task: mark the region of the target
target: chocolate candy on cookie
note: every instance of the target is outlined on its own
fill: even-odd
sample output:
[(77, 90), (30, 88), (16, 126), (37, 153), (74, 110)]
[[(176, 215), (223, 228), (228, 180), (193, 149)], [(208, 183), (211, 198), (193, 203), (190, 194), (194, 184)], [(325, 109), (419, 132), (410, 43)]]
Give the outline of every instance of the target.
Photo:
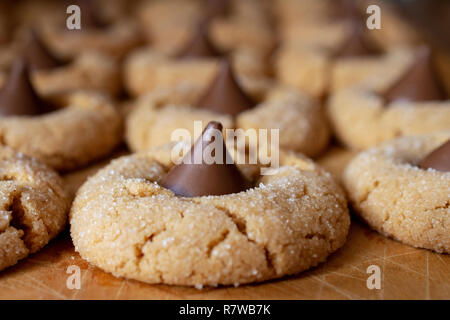
[(300, 21), (293, 21), (282, 28), (280, 45), (275, 53), (274, 70), (276, 77), (279, 82), (296, 88), (316, 98), (321, 98), (339, 89), (356, 86), (362, 86), (376, 89), (380, 86), (379, 77), (391, 78), (396, 76), (396, 72), (391, 65), (405, 64), (398, 56), (399, 49), (382, 50), (371, 38), (366, 26), (366, 18), (356, 3), (350, 3), (351, 9), (343, 10), (337, 19), (332, 14), (335, 10), (327, 4), (317, 7), (318, 13), (313, 9), (308, 7), (303, 9), (318, 15), (317, 19), (306, 17)]
[(338, 90), (330, 97), (327, 108), (331, 123), (337, 136), (346, 146), (356, 149), (365, 149), (383, 141), (402, 136), (423, 134), (450, 129), (450, 101), (432, 66), (430, 49), (426, 47), (420, 47), (413, 51), (409, 50), (398, 56), (409, 62), (406, 66), (392, 65), (397, 74), (395, 78), (379, 76), (373, 78), (381, 84), (377, 90), (367, 87), (356, 87)]
[[(63, 57), (55, 53), (54, 49), (50, 47), (43, 37), (44, 33), (38, 31), (34, 28), (29, 28), (27, 31), (16, 45), (11, 45), (9, 49), (11, 57), (22, 56), (27, 63), (30, 70), (31, 79), (38, 94), (46, 98), (53, 100), (62, 100), (65, 96), (78, 90), (94, 90), (109, 94), (113, 96), (118, 94), (120, 83), (120, 74), (118, 65), (115, 59), (98, 52), (88, 52), (70, 57)], [(12, 59), (5, 59), (3, 69), (8, 69), (12, 64)]]
[(250, 47), (261, 53), (268, 53), (274, 44), (273, 35), (270, 25), (270, 13), (267, 7), (259, 1), (195, 1), (173, 0), (171, 1), (145, 1), (139, 6), (138, 17), (144, 37), (150, 42), (155, 50), (166, 55), (173, 55), (180, 51), (193, 37), (196, 32), (196, 26), (201, 22), (207, 20), (211, 22), (207, 31), (213, 44), (222, 51), (233, 51), (245, 47)]
[(197, 103), (196, 107), (230, 115), (235, 116), (244, 111), (251, 109), (255, 104), (249, 96), (243, 91), (238, 83), (232, 70), (231, 62), (227, 59), (223, 59), (220, 63), (218, 73), (213, 81), (208, 88), (203, 94)]
[(10, 76), (0, 92), (0, 130), (2, 134), (2, 144), (10, 147), (31, 157), (36, 158), (54, 168), (60, 170), (69, 170), (87, 163), (110, 152), (121, 139), (121, 121), (118, 113), (106, 97), (99, 93), (81, 92), (70, 94), (57, 107), (43, 98), (35, 91), (24, 59), (19, 59), (14, 63)]
[[(220, 50), (228, 52), (241, 48), (250, 48), (262, 54), (269, 54), (275, 45), (275, 36), (271, 19), (271, 14), (270, 9), (259, 1), (224, 1), (222, 14), (216, 15), (212, 17), (211, 14), (206, 14), (207, 18), (211, 19), (210, 34), (213, 41)], [(230, 2), (229, 6), (226, 2)]]
[[(133, 96), (139, 96), (150, 94), (156, 90), (179, 90), (180, 87), (199, 95), (205, 90), (218, 73), (218, 65), (223, 52), (210, 42), (204, 26), (203, 25), (184, 47), (172, 55), (166, 55), (152, 47), (139, 48), (130, 54), (125, 61), (124, 68), (124, 84), (129, 94)], [(242, 85), (253, 95), (261, 95), (270, 82), (268, 78), (266, 57), (251, 49), (240, 48), (228, 53), (234, 69)]]
[(7, 80), (0, 92), (0, 116), (27, 115), (33, 116), (45, 113), (51, 110), (48, 103), (43, 101), (37, 94), (34, 89), (29, 77), (29, 73), (27, 65), (24, 59), (18, 59), (13, 65)]
[(43, 70), (56, 68), (64, 65), (65, 63), (60, 59), (53, 55), (43, 43), (35, 29), (31, 29), (27, 34), (23, 49), (23, 53), (29, 67), (31, 71), (39, 70)]
[(221, 55), (221, 54), (211, 41), (208, 34), (208, 22), (203, 22), (197, 27), (197, 31), (194, 35), (190, 42), (187, 44), (185, 48), (180, 51), (177, 55), (178, 58), (185, 59), (194, 58), (217, 57)]
[(213, 120), (222, 122), (225, 128), (238, 128), (243, 130), (264, 128), (269, 129), (279, 129), (279, 141), (282, 148), (305, 153), (307, 155), (316, 155), (321, 152), (328, 143), (329, 133), (326, 119), (321, 109), (314, 100), (303, 95), (294, 89), (273, 85), (259, 101), (249, 96), (235, 75), (233, 68), (227, 60), (223, 60), (219, 66), (219, 72), (211, 82), (210, 86), (199, 93), (188, 86), (175, 89), (159, 89), (137, 101), (137, 107), (130, 113), (127, 120), (126, 138), (131, 150), (140, 151), (172, 141), (172, 134), (178, 129), (187, 129), (196, 139), (200, 132), (194, 130), (196, 121), (208, 122)]
[[(261, 7), (252, 1), (248, 3), (233, 2), (230, 15), (209, 15), (207, 7), (203, 2), (193, 1), (189, 2), (176, 0), (177, 1), (159, 1), (143, 3), (140, 12), (144, 24), (153, 26), (146, 27), (144, 32), (151, 33), (151, 46), (137, 49), (128, 56), (125, 62), (124, 75), (124, 85), (131, 96), (140, 96), (162, 88), (176, 90), (180, 86), (184, 87), (191, 86), (191, 90), (200, 93), (208, 86), (217, 73), (218, 65), (218, 58), (225, 53), (229, 56), (241, 83), (253, 95), (260, 95), (269, 81), (269, 65), (268, 56), (273, 43), (270, 30), (263, 27), (259, 28), (261, 24), (266, 25), (267, 13), (261, 13)], [(261, 15), (261, 21), (253, 18)], [(255, 30), (250, 26), (255, 23)], [(251, 16), (246, 20), (247, 15)]]
[[(203, 132), (186, 156), (188, 163), (182, 163), (172, 168), (159, 182), (160, 185), (173, 191), (176, 195), (187, 197), (214, 195), (222, 195), (241, 192), (249, 188), (250, 184), (236, 166), (226, 148), (222, 134), (222, 124), (215, 122), (210, 122), (205, 128)], [(204, 161), (203, 153), (212, 142), (220, 145), (220, 150), (215, 149), (216, 152), (221, 152), (222, 156), (221, 163), (213, 163), (209, 164)], [(201, 160), (196, 163), (197, 158)]]
[[(114, 275), (151, 283), (196, 286), (236, 285), (262, 281), (300, 272), (315, 266), (344, 244), (350, 223), (346, 200), (343, 191), (330, 175), (307, 158), (280, 151), (280, 167), (274, 168), (270, 175), (261, 175), (261, 165), (239, 164), (236, 152), (228, 154), (222, 138), (221, 123), (210, 122), (201, 136), (184, 157), (173, 159), (173, 144), (164, 145), (114, 160), (85, 183), (78, 192), (71, 211), (71, 235), (76, 249), (85, 260)], [(201, 161), (195, 163), (196, 154)], [(215, 159), (209, 163), (208, 155)]]

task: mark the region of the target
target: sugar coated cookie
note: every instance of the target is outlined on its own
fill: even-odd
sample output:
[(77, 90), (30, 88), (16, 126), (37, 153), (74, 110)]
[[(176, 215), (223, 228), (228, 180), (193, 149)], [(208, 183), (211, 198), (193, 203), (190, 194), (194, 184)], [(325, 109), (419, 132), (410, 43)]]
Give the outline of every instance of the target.
[(29, 156), (36, 158), (58, 170), (69, 170), (85, 164), (108, 153), (121, 141), (121, 122), (119, 114), (109, 100), (101, 94), (81, 91), (69, 95), (62, 101), (60, 106), (56, 106), (52, 103), (43, 99), (35, 92), (29, 76), (27, 65), (23, 60), (18, 60), (14, 65), (7, 82), (0, 91), (0, 136), (1, 144), (8, 146)]
[(127, 120), (126, 131), (126, 140), (133, 151), (141, 151), (173, 140), (171, 135), (178, 129), (186, 129), (196, 138), (194, 130), (194, 121), (203, 121), (205, 126), (207, 121), (214, 120), (221, 121), (226, 128), (255, 129), (279, 129), (279, 144), (284, 149), (301, 152), (309, 156), (314, 156), (320, 153), (327, 145), (329, 136), (329, 130), (325, 115), (316, 101), (303, 95), (295, 89), (272, 86), (260, 101), (256, 101), (244, 91), (240, 86), (228, 61), (222, 60), (219, 66), (219, 72), (206, 90), (200, 90), (194, 84), (185, 84), (172, 89), (156, 90), (151, 94), (140, 99), (135, 108), (130, 114)]
[[(415, 247), (425, 248), (440, 252), (450, 253), (450, 142), (447, 142), (447, 150), (439, 149), (450, 137), (450, 131), (428, 135), (400, 138), (363, 152), (350, 162), (343, 175), (343, 181), (352, 204), (358, 214), (373, 228), (383, 234)], [(434, 154), (430, 157), (432, 150), (436, 150)]]
[(402, 136), (427, 134), (435, 131), (450, 130), (450, 100), (440, 79), (435, 72), (430, 59), (431, 55), (429, 48), (423, 47), (417, 50), (413, 56), (413, 63), (393, 82), (381, 92), (365, 89), (360, 87), (340, 90), (330, 97), (327, 110), (336, 135), (346, 146), (356, 149), (364, 149), (386, 140)]
[[(267, 280), (297, 273), (316, 265), (344, 244), (350, 223), (345, 196), (339, 186), (330, 175), (306, 158), (287, 153), (280, 154), (280, 167), (270, 175), (261, 176), (258, 167), (232, 164), (181, 163), (175, 166), (171, 160), (171, 147), (166, 145), (149, 151), (119, 158), (90, 178), (80, 189), (71, 210), (71, 234), (76, 249), (84, 259), (108, 272), (121, 276), (146, 282), (196, 286), (240, 284)], [(196, 153), (200, 145), (209, 146), (204, 138), (210, 134), (210, 130), (221, 130), (222, 126), (216, 122), (211, 122), (186, 156), (191, 157)], [(230, 156), (224, 147), (224, 158)]]
[(64, 228), (69, 207), (69, 202), (60, 177), (48, 167), (35, 160), (14, 152), (11, 148), (0, 147), (0, 266), (0, 270), (13, 265), (30, 254), (35, 252), (44, 246)]

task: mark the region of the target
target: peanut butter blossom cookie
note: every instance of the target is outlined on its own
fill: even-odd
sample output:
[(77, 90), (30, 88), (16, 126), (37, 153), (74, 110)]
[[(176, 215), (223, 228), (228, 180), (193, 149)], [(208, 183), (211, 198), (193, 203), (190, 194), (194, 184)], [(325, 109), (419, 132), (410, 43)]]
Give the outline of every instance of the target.
[(431, 63), (430, 50), (425, 47), (417, 49), (411, 64), (400, 77), (387, 88), (381, 92), (377, 92), (360, 88), (354, 88), (339, 91), (331, 97), (328, 107), (331, 122), (339, 139), (347, 146), (358, 149), (364, 149), (385, 140), (401, 136), (423, 134), (450, 129), (450, 101), (444, 88)]
[[(361, 6), (354, 1), (331, 1), (321, 2), (322, 6), (309, 5), (302, 4), (300, 10), (307, 12), (310, 17), (286, 22), (281, 24), (281, 36), (283, 40), (275, 55), (275, 74), (281, 83), (295, 87), (315, 97), (322, 97), (337, 90), (352, 87), (360, 87), (378, 92), (383, 90), (398, 78), (411, 62), (413, 54), (409, 48), (399, 45), (386, 47), (382, 49), (372, 36), (374, 31), (367, 32), (365, 10), (367, 6)], [(289, 8), (292, 4), (287, 2)]]
[(329, 132), (327, 122), (321, 108), (311, 99), (304, 96), (294, 89), (273, 86), (259, 102), (242, 89), (228, 60), (224, 59), (220, 63), (218, 72), (204, 91), (191, 90), (192, 85), (182, 86), (173, 89), (157, 90), (151, 94), (142, 98), (127, 119), (126, 139), (131, 149), (135, 151), (140, 151), (172, 141), (172, 135), (176, 129), (182, 128), (187, 130), (196, 138), (194, 130), (195, 121), (204, 121), (203, 126), (209, 121), (216, 120), (222, 122), (225, 128), (254, 129), (267, 129), (270, 135), (270, 129), (279, 129), (279, 144), (284, 149), (302, 152), (309, 156), (318, 155), (328, 144)]
[(358, 214), (373, 228), (383, 234), (415, 247), (425, 248), (444, 253), (450, 253), (450, 131), (427, 135), (400, 138), (363, 152), (350, 162), (343, 175), (343, 181), (352, 204)]
[[(108, 272), (121, 276), (146, 282), (196, 286), (240, 284), (262, 281), (300, 272), (318, 264), (344, 244), (350, 223), (346, 200), (343, 192), (331, 176), (306, 158), (283, 152), (280, 156), (280, 166), (269, 175), (261, 176), (259, 165), (236, 165), (226, 149), (222, 136), (220, 123), (211, 122), (190, 150), (176, 166), (171, 159), (171, 147), (167, 145), (117, 159), (88, 180), (79, 191), (72, 208), (70, 217), (72, 238), (76, 249), (84, 259)], [(213, 140), (215, 148), (214, 153), (220, 161), (208, 162), (203, 156)]]
[(69, 200), (63, 187), (61, 178), (47, 166), (33, 159), (29, 158), (6, 147), (0, 146), (0, 153), (0, 270), (13, 265), (30, 254), (36, 252), (45, 245), (63, 229), (66, 223), (69, 206)]
[[(0, 78), (5, 78), (8, 69), (10, 69), (16, 56), (23, 56), (29, 66), (31, 79), (34, 86), (39, 94), (47, 98), (54, 99), (58, 99), (75, 91), (84, 89), (100, 91), (111, 95), (115, 95), (119, 92), (120, 82), (119, 68), (116, 61), (112, 58), (104, 54), (97, 52), (87, 52), (79, 54), (71, 58), (62, 58), (54, 54), (43, 41), (40, 34), (34, 29), (31, 28), (23, 34), (21, 38), (9, 46), (0, 56)], [(3, 81), (0, 81), (1, 88)]]
[(115, 60), (104, 54), (92, 52), (81, 53), (75, 57), (63, 59), (59, 58), (52, 53), (44, 43), (36, 31), (32, 30), (28, 33), (22, 50), (32, 72), (32, 79), (39, 93), (50, 97), (69, 93), (77, 90), (86, 89), (100, 91), (108, 94), (115, 95), (119, 92), (120, 82), (119, 68)]
[(230, 1), (223, 1), (212, 0), (202, 1), (194, 0), (190, 1), (178, 0), (166, 1), (162, 0), (144, 1), (139, 5), (137, 15), (144, 35), (156, 50), (162, 53), (171, 55), (175, 54), (189, 42), (195, 32), (195, 26), (200, 22), (206, 20), (212, 21), (207, 30), (213, 43), (223, 51), (231, 51), (244, 47), (253, 49), (264, 54), (271, 50), (274, 44), (274, 37), (268, 7), (265, 1), (255, 0), (242, 1), (238, 0)]
[(1, 144), (8, 146), (27, 155), (38, 159), (56, 169), (61, 170), (73, 169), (108, 153), (121, 140), (121, 122), (118, 113), (108, 100), (100, 94), (80, 91), (69, 95), (58, 105), (43, 99), (35, 90), (31, 82), (28, 70), (28, 64), (23, 59), (15, 61), (8, 79), (0, 92), (0, 130)]
[[(212, 43), (207, 31), (210, 22), (206, 21), (193, 28), (196, 30), (189, 42), (177, 52), (171, 55), (166, 55), (160, 52), (153, 47), (140, 48), (130, 54), (125, 61), (124, 70), (124, 84), (128, 92), (135, 97), (163, 88), (173, 90), (180, 86), (191, 86), (190, 90), (203, 91), (218, 73), (218, 62), (223, 52)], [(266, 56), (250, 48), (239, 48), (229, 54), (239, 80), (247, 90), (256, 95), (260, 93), (269, 83), (267, 61)]]

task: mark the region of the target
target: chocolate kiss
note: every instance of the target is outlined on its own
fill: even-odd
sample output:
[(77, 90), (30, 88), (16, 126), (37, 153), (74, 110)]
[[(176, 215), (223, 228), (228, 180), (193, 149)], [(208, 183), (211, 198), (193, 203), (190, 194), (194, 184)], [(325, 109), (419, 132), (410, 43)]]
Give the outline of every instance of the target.
[(240, 87), (234, 75), (230, 61), (227, 58), (221, 61), (219, 67), (218, 74), (204, 94), (197, 103), (197, 107), (235, 116), (240, 113), (253, 107), (254, 103), (245, 93)]
[(178, 55), (179, 58), (194, 58), (211, 57), (215, 57), (220, 56), (220, 52), (212, 43), (209, 38), (208, 33), (208, 25), (205, 23), (200, 24), (194, 37), (188, 44)]
[(432, 168), (436, 170), (446, 172), (450, 172), (450, 138), (449, 140), (426, 156), (424, 159), (422, 159), (418, 165), (420, 168), (425, 169)]
[(24, 59), (21, 59), (16, 61), (13, 65), (8, 79), (4, 86), (0, 92), (0, 116), (23, 115), (39, 115), (50, 111), (50, 109), (45, 102), (40, 99), (36, 93), (31, 83), (27, 66)]
[(445, 100), (446, 96), (442, 87), (438, 80), (433, 68), (431, 58), (431, 52), (429, 48), (423, 47), (418, 50), (415, 60), (409, 70), (390, 88), (385, 92), (384, 96), (386, 103), (389, 103), (396, 100), (420, 101)]
[(350, 29), (350, 34), (340, 49), (336, 52), (335, 56), (340, 58), (347, 57), (352, 57), (370, 55), (379, 54), (379, 50), (372, 45), (368, 43), (364, 36), (363, 31), (363, 27), (358, 23), (352, 22)]
[[(242, 174), (234, 163), (226, 148), (222, 134), (222, 126), (219, 122), (211, 121), (205, 128), (202, 134), (197, 140), (183, 160), (184, 161), (191, 159), (190, 163), (182, 163), (172, 168), (162, 179), (159, 184), (165, 188), (172, 190), (176, 195), (184, 197), (192, 197), (214, 195), (223, 195), (241, 192), (249, 188), (250, 183)], [(206, 147), (212, 143), (220, 143), (219, 146), (223, 148), (223, 164), (216, 163), (208, 164), (203, 161)], [(217, 137), (212, 139), (214, 131), (219, 131), (219, 136), (221, 141), (214, 141)], [(199, 164), (194, 163), (194, 157), (201, 159)]]
[(33, 28), (28, 32), (23, 51), (24, 56), (31, 71), (32, 70), (36, 70), (49, 69), (53, 68), (58, 67), (64, 64), (64, 63), (53, 55), (43, 43), (35, 30)]

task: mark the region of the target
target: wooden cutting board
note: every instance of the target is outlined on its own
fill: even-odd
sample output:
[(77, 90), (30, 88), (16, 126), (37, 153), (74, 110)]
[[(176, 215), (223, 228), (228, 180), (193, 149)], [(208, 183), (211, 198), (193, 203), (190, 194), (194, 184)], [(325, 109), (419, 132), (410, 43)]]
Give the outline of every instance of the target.
[[(0, 273), (0, 299), (450, 299), (450, 256), (411, 247), (383, 237), (354, 219), (347, 242), (344, 247), (330, 257), (326, 262), (307, 272), (294, 276), (258, 284), (233, 287), (205, 288), (201, 290), (193, 288), (162, 285), (150, 285), (136, 281), (117, 278), (87, 263), (74, 250), (68, 230), (64, 232), (42, 250)], [(332, 148), (319, 162), (338, 177), (344, 166), (352, 157), (353, 153), (337, 148)], [(72, 193), (83, 183), (87, 176), (92, 175), (108, 161), (103, 161), (93, 166), (65, 176), (65, 180)], [(81, 269), (81, 289), (68, 289), (66, 283), (69, 276), (66, 269), (73, 264)], [(366, 283), (369, 276), (366, 269), (372, 265), (379, 266), (381, 273), (381, 289), (368, 289)]]

